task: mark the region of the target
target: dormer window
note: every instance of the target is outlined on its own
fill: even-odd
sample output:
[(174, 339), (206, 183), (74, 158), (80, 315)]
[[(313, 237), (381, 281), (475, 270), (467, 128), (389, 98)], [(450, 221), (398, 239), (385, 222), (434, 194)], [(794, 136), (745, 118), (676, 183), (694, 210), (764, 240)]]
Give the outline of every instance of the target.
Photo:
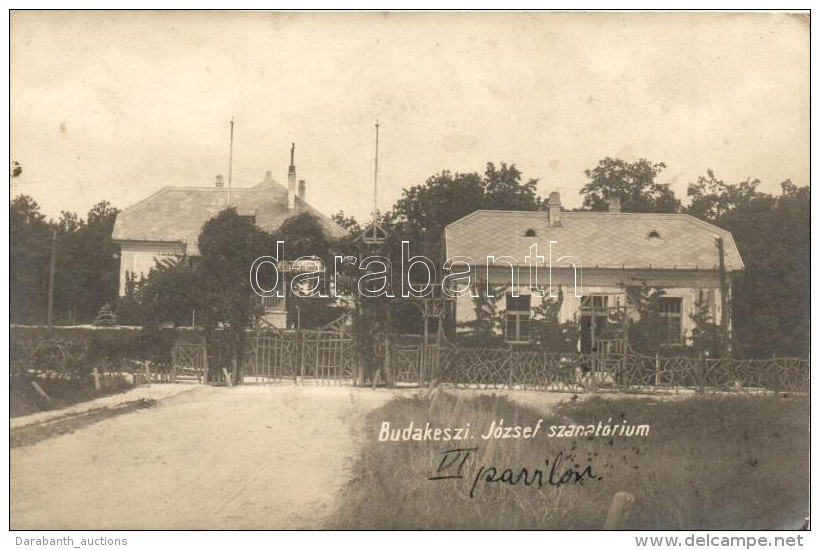
[(525, 233), (525, 237), (535, 237), (536, 235), (536, 233), (534, 229), (530, 228)]
[(657, 230), (654, 230), (650, 231), (647, 237), (649, 239), (661, 239), (661, 237), (658, 231)]

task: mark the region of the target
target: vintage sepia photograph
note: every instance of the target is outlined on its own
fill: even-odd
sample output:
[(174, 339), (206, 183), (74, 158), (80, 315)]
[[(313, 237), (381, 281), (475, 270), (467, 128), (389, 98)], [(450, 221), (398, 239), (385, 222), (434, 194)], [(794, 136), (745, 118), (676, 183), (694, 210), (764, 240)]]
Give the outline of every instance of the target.
[[(9, 398), (9, 526), (14, 546), (135, 546), (131, 531), (442, 530), (633, 531), (632, 546), (732, 546), (724, 531), (776, 531), (755, 536), (756, 546), (801, 546), (810, 523), (810, 20), (809, 12), (479, 11), (218, 11), (10, 10)], [(640, 534), (671, 530), (664, 542)]]

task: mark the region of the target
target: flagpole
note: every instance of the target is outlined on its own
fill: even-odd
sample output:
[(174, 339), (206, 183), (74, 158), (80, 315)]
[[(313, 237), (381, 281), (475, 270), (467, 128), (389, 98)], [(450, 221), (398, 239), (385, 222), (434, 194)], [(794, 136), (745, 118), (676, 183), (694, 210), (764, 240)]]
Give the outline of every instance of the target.
[(379, 137), (379, 123), (377, 118), (375, 125), (375, 158), (374, 181), (374, 192), (373, 215), (373, 220), (374, 224), (377, 223), (378, 207), (377, 208), (378, 198), (378, 159)]
[(228, 183), (228, 207), (232, 206), (232, 165), (233, 149), (234, 127), (234, 118), (232, 117), (230, 121), (230, 141), (229, 160)]

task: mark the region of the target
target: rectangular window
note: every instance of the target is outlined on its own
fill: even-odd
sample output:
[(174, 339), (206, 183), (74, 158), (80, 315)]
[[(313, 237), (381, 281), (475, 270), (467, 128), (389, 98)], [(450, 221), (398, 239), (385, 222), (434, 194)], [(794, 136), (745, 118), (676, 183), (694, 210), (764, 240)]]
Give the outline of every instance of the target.
[(580, 306), (581, 309), (591, 311), (591, 310), (602, 311), (608, 308), (608, 295), (587, 295), (581, 297)]
[(683, 344), (682, 308), (682, 298), (670, 297), (659, 297), (659, 315), (663, 324), (663, 328), (665, 335), (665, 340), (667, 344)]
[(517, 297), (507, 294), (506, 299), (505, 332), (505, 341), (511, 343), (528, 343), (530, 339), (531, 308), (530, 307), (531, 295), (521, 295)]

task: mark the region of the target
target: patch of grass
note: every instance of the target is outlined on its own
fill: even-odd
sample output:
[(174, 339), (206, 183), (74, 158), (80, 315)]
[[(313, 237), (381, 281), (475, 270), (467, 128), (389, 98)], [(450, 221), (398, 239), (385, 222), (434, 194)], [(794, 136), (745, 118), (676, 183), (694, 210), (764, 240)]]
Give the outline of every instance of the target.
[[(623, 529), (799, 529), (809, 504), (809, 399), (805, 396), (701, 396), (672, 400), (649, 398), (597, 398), (561, 403), (551, 416), (543, 416), (508, 399), (489, 395), (465, 399), (456, 392), (435, 394), (434, 398), (403, 398), (391, 402), (368, 416), (368, 440), (330, 526), (342, 529), (601, 529), (614, 493), (628, 490), (636, 500)], [(553, 462), (558, 452), (574, 458), (560, 467), (559, 476), (568, 466), (580, 471), (589, 466), (600, 479), (544, 487), (479, 482), (473, 498), (469, 495), (472, 481), (481, 466), (515, 470), (542, 468), (546, 480), (550, 469), (543, 461)], [(389, 421), (392, 427), (404, 428), (412, 421), (415, 426), (456, 427), (470, 424), (475, 439), (468, 442), (377, 441), (382, 421)], [(648, 437), (547, 437), (550, 425), (593, 424), (649, 424)], [(461, 446), (478, 446), (463, 471), (463, 479), (428, 481), (441, 461), (441, 452)], [(538, 437), (526, 440), (481, 440), (492, 422), (503, 418), (506, 425), (534, 425), (541, 418), (545, 419)]]
[(65, 416), (46, 422), (11, 429), (9, 438), (10, 448), (32, 445), (49, 438), (68, 433), (72, 433), (77, 430), (107, 419), (140, 409), (153, 407), (157, 402), (152, 399), (140, 399), (124, 403), (116, 407), (94, 409), (85, 412)]
[(12, 418), (49, 410), (61, 409), (75, 404), (90, 401), (104, 396), (124, 392), (134, 386), (122, 376), (106, 376), (102, 378), (103, 384), (101, 391), (96, 390), (92, 379), (37, 378), (37, 382), (51, 399), (47, 400), (39, 395), (31, 385), (31, 378), (25, 377), (10, 377), (10, 417)]

